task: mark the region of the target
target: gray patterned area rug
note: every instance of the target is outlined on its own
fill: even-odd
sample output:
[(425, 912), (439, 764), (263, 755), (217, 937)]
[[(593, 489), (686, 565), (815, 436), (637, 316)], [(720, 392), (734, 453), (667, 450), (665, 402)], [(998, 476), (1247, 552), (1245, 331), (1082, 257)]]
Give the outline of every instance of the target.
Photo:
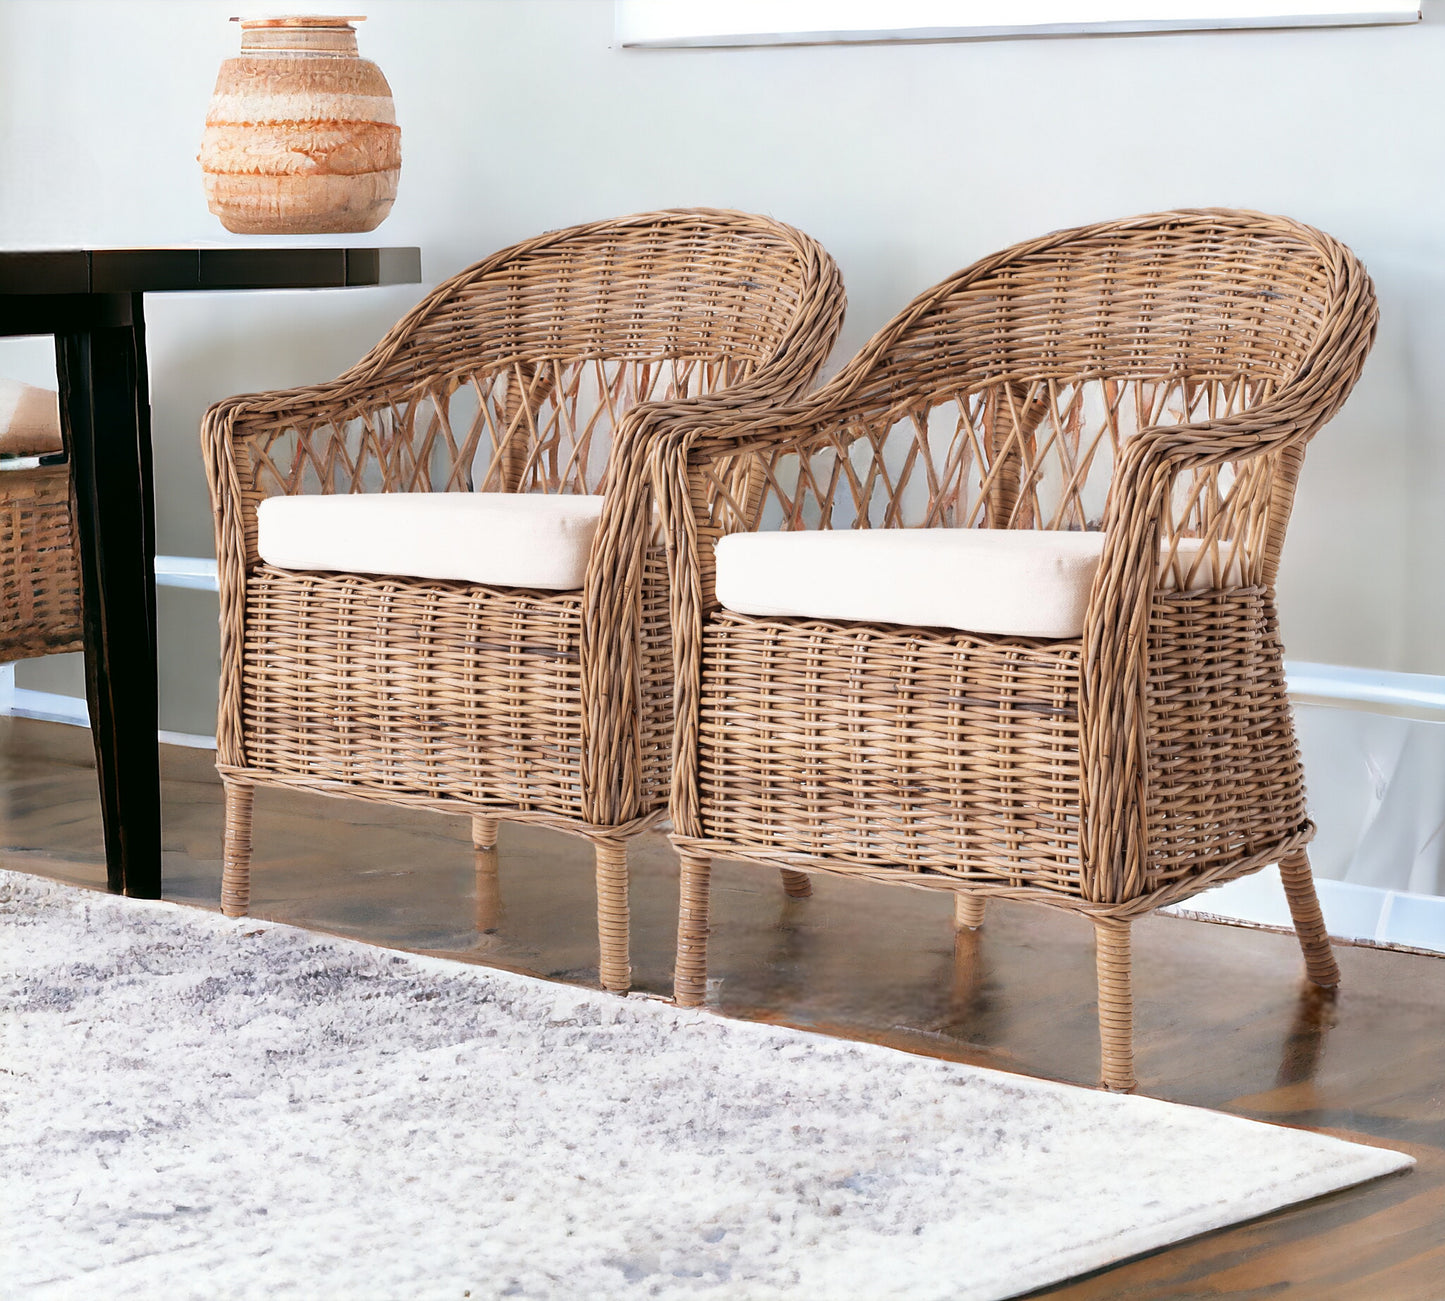
[(1119, 1097), (535, 980), (163, 903), (126, 900), (0, 871), (5, 1046), (0, 1085), (0, 1273), (8, 1296), (32, 1298), (344, 1298), (348, 1301), (460, 1301), (469, 1298), (737, 1298), (741, 1301), (1003, 1298), (1409, 1165), (1408, 1156), (1140, 1097)]

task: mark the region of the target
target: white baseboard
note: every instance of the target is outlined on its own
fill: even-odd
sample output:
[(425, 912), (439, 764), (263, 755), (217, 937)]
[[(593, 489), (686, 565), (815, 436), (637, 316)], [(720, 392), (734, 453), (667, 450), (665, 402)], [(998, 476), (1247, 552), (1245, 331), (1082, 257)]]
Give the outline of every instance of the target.
[(157, 555), (155, 560), (156, 585), (218, 592), (217, 561), (209, 558)]
[[(2, 664), (0, 668), (0, 716), (17, 716), (86, 727), (90, 725), (87, 702), (83, 699), (62, 694), (17, 688), (14, 682), (14, 664)], [(216, 592), (218, 588), (216, 559), (158, 554), (155, 558), (156, 586)], [(215, 736), (161, 730), (157, 733), (161, 743), (201, 749), (216, 749)]]
[[(1332, 937), (1378, 945), (1427, 950), (1445, 954), (1445, 897), (1396, 891), (1339, 880), (1316, 878), (1315, 883), (1327, 930)], [(1204, 892), (1162, 911), (1288, 930), (1294, 928), (1277, 868), (1273, 867)]]
[(1342, 703), (1386, 705), (1420, 713), (1445, 712), (1445, 676), (1378, 670), (1346, 666), (1286, 660), (1287, 689), (1291, 697)]
[(171, 745), (189, 748), (204, 749), (213, 751), (217, 749), (217, 738), (213, 735), (192, 734), (163, 730), (158, 730), (158, 739), (161, 744)]
[[(0, 666), (0, 714), (86, 727), (90, 725), (87, 702), (82, 699), (62, 694), (18, 688), (13, 685), (13, 665)], [(161, 743), (191, 748), (215, 750), (217, 743), (215, 736), (158, 730), (158, 738)]]
[(12, 687), (9, 697), (9, 705), (5, 712), (10, 715), (85, 727), (90, 725), (87, 701), (59, 693), (44, 692)]

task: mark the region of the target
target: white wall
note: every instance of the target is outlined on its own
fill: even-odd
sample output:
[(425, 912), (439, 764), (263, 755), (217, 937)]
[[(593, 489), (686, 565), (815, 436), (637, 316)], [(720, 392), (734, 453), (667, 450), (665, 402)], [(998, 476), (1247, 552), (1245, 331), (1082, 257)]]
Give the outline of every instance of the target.
[[(371, 241), (421, 245), (428, 283), (519, 237), (570, 222), (659, 206), (708, 204), (764, 211), (807, 229), (838, 257), (851, 296), (845, 356), (916, 292), (989, 250), (1055, 227), (1176, 205), (1238, 205), (1291, 214), (1342, 237), (1367, 261), (1382, 299), (1381, 334), (1366, 374), (1344, 414), (1320, 436), (1307, 463), (1280, 584), (1288, 652), (1296, 659), (1445, 673), (1445, 410), (1431, 401), (1445, 330), (1445, 21), (1440, 0), (1426, 0), (1427, 23), (1418, 27), (884, 46), (652, 52), (611, 50), (611, 0), (371, 0), (361, 51), (381, 64), (395, 91), (405, 159), (398, 203)], [(217, 64), (238, 46), (234, 0), (0, 0), (0, 245), (233, 241), (206, 211), (194, 156)], [(323, 379), (350, 363), (417, 297), (417, 287), (323, 293), (179, 295), (148, 300), (161, 551), (210, 555), (210, 524), (195, 432), (206, 405), (227, 393)], [(210, 732), (213, 597), (181, 592), (163, 606), (163, 723), (175, 731)], [(41, 380), (50, 369), (48, 342), (0, 343), (0, 368)], [(55, 684), (54, 661), (20, 666), (21, 685)]]

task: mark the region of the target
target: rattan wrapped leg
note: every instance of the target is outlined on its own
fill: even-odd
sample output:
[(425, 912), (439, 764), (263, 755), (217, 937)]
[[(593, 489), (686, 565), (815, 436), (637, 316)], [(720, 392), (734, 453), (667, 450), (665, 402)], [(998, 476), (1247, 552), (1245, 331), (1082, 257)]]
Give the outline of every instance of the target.
[(1307, 852), (1302, 850), (1280, 859), (1280, 874), (1296, 931), (1304, 955), (1308, 979), (1319, 987), (1332, 988), (1340, 984), (1340, 974), (1324, 922), (1314, 885)]
[(624, 994), (630, 987), (628, 871), (626, 841), (600, 840), (595, 842), (599, 940), (600, 951), (599, 974), (603, 988)]
[(499, 820), (491, 816), (476, 813), (471, 819), (473, 848), (477, 850), (495, 850), (498, 839)]
[(983, 938), (979, 930), (965, 927), (955, 929), (952, 982), (950, 1001), (952, 1015), (960, 1020), (974, 1016), (985, 1005), (986, 977), (983, 956)]
[(250, 907), (250, 863), (252, 851), (252, 816), (254, 789), (251, 785), (227, 781), (225, 785), (225, 822), (221, 900), (223, 914), (229, 917), (244, 916)]
[(1103, 1086), (1113, 1091), (1130, 1092), (1136, 1085), (1133, 1057), (1133, 1006), (1131, 982), (1131, 940), (1129, 923), (1107, 918), (1095, 919), (1096, 953)]
[(481, 933), (491, 933), (500, 926), (501, 900), (497, 846), (498, 832), (498, 819), (485, 815), (472, 815), (472, 838), (475, 868), (475, 905), (476, 929)]
[(502, 914), (502, 901), (497, 854), (495, 848), (475, 850), (475, 928), (480, 933), (493, 933), (500, 927)]
[(983, 925), (986, 901), (982, 896), (959, 892), (954, 895), (955, 904), (954, 911), (955, 929), (963, 929), (975, 930)]
[(800, 899), (811, 897), (812, 892), (811, 876), (806, 873), (782, 868), (781, 873), (783, 887), (789, 898)]
[(681, 860), (679, 923), (675, 975), (675, 1000), (679, 1006), (697, 1006), (704, 1001), (706, 988), (707, 942), (709, 930), (710, 880), (710, 858), (682, 855)]

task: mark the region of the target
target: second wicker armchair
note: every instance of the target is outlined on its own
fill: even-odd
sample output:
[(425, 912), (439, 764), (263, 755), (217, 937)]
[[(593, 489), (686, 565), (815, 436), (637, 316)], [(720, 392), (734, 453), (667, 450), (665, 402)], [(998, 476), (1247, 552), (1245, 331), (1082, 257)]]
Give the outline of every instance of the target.
[(0, 662), (83, 649), (79, 564), (73, 526), (68, 467), (61, 461), (62, 444), (57, 393), (0, 377)]
[(583, 834), (596, 844), (602, 984), (617, 991), (630, 986), (626, 840), (663, 814), (670, 771), (672, 666), (666, 568), (644, 460), (649, 437), (679, 412), (725, 405), (760, 410), (807, 389), (840, 330), (844, 301), (836, 266), (816, 241), (771, 220), (730, 212), (686, 209), (558, 230), (502, 251), (437, 287), (363, 360), (331, 384), (225, 400), (207, 414), (203, 438), (217, 524), (222, 630), (219, 766), (227, 788), (223, 909), (232, 916), (248, 909), (253, 788), (272, 784), (472, 815), (476, 846), (494, 847), (498, 820), (527, 820)]
[(1090, 920), (1096, 935), (1103, 1079), (1113, 1089), (1133, 1087), (1130, 923), (1155, 908), (1278, 861), (1312, 981), (1338, 982), (1304, 850), (1312, 836), (1283, 674), (1273, 583), (1306, 443), (1350, 393), (1374, 336), (1374, 292), (1359, 262), (1335, 240), (1291, 221), (1229, 210), (1162, 213), (1052, 234), (985, 259), (919, 296), (818, 393), (773, 412), (696, 421), (654, 445), (655, 469), (673, 543), (678, 725), (672, 815), (683, 867), (676, 992), (679, 1003), (700, 1003), (705, 991), (710, 859), (719, 856), (951, 892), (959, 925), (978, 926), (989, 898), (1051, 903)]

